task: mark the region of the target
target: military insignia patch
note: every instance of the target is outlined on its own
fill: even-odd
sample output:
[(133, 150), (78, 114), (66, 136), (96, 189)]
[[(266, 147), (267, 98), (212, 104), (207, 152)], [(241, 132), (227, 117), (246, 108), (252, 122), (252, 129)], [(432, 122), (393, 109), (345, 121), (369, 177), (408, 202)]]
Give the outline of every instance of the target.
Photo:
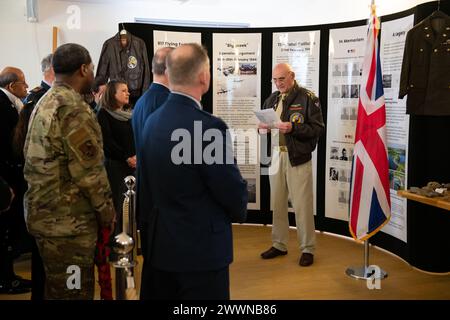
[(98, 153), (97, 147), (93, 144), (91, 140), (88, 140), (78, 146), (78, 148), (81, 153), (83, 159), (85, 160), (89, 160), (94, 159), (97, 155), (97, 151)]
[(99, 148), (86, 129), (82, 127), (71, 133), (68, 137), (69, 146), (74, 152), (76, 156), (79, 160), (82, 166), (88, 166), (92, 164), (92, 161), (96, 161), (99, 155)]
[(290, 117), (290, 122), (293, 123), (300, 123), (300, 124), (304, 123), (304, 118), (303, 114), (299, 113), (296, 112), (296, 113), (291, 114)]
[(137, 59), (133, 56), (129, 56), (128, 61), (128, 65), (127, 63), (128, 68), (133, 69), (137, 66)]

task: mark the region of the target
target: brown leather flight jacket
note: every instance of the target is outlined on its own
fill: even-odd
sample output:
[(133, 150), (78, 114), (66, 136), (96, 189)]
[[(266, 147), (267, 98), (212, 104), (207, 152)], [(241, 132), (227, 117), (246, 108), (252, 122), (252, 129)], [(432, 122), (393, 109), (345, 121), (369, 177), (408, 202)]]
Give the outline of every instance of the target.
[(430, 16), (419, 23), (407, 33), (400, 82), (399, 98), (403, 98), (407, 94), (407, 113), (418, 115), (432, 115), (437, 116), (446, 115), (450, 115), (450, 17), (446, 17), (438, 18), (441, 26), (437, 31), (432, 28), (436, 21)]
[(127, 47), (122, 48), (120, 42), (120, 37), (119, 33), (104, 42), (100, 56), (96, 75), (96, 79), (100, 78), (106, 82), (110, 79), (120, 79), (126, 81), (131, 97), (140, 97), (150, 84), (150, 69), (145, 42), (141, 39), (127, 32), (126, 36), (128, 41)]
[[(316, 147), (319, 137), (323, 134), (325, 126), (323, 118), (319, 99), (310, 91), (300, 86), (295, 82), (293, 87), (283, 101), (283, 109), (281, 115), (282, 122), (291, 122), (293, 130), (289, 133), (285, 134), (286, 145), (288, 150), (289, 159), (292, 166), (296, 166), (308, 162), (312, 157), (312, 153)], [(264, 102), (262, 109), (272, 108), (276, 110), (281, 95), (279, 91), (275, 91)]]

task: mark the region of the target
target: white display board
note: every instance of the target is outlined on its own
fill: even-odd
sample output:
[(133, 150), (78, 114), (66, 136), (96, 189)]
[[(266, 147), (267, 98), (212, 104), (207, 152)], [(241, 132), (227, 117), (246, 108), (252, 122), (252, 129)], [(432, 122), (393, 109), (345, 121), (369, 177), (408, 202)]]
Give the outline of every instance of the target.
[(406, 114), (406, 97), (403, 99), (398, 99), (401, 69), (407, 32), (413, 27), (414, 21), (414, 14), (406, 17), (381, 23), (381, 32), (380, 55), (382, 70), (386, 110), (387, 143), (389, 160), (389, 175), (391, 202), (391, 217), (389, 222), (380, 230), (407, 243), (407, 199), (397, 196), (397, 190), (406, 188), (407, 184), (408, 156), (409, 126), (409, 115)]
[(355, 27), (331, 29), (329, 38), (328, 85), (327, 135), (325, 185), (325, 217), (348, 221), (349, 207), (349, 198), (352, 156), (355, 136), (359, 90), (361, 82), (361, 74), (362, 62), (364, 57), (367, 32), (367, 25)]
[(165, 31), (155, 30), (153, 31), (154, 47), (154, 52), (160, 48), (165, 47), (172, 47), (176, 48), (180, 45), (188, 43), (196, 43), (201, 44), (201, 33), (183, 32)]
[(241, 173), (248, 183), (248, 209), (260, 210), (260, 170), (258, 136), (256, 129), (258, 122), (253, 111), (260, 108), (261, 80), (261, 33), (247, 33), (213, 33), (213, 39), (212, 66), (213, 114), (224, 120), (232, 131), (236, 156)]

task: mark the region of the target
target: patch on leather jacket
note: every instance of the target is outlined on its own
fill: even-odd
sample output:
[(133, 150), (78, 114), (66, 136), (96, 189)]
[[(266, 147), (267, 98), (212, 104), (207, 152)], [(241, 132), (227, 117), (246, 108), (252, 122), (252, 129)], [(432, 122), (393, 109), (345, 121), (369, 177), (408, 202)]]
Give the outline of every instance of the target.
[(137, 61), (136, 57), (132, 56), (129, 56), (128, 58), (128, 62), (127, 64), (128, 68), (133, 69), (137, 66)]
[(304, 107), (299, 104), (294, 104), (290, 106), (289, 105), (289, 110), (302, 110), (303, 108)]
[(303, 124), (304, 122), (304, 118), (303, 114), (297, 112), (290, 115), (290, 122), (293, 123), (298, 123)]

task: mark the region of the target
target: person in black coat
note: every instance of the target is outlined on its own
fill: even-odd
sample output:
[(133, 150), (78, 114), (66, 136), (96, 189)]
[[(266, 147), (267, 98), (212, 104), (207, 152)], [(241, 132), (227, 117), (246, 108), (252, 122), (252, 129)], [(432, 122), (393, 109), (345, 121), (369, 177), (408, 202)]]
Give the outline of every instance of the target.
[(136, 164), (136, 155), (131, 122), (131, 112), (124, 109), (127, 105), (129, 101), (129, 94), (127, 85), (124, 81), (118, 80), (112, 80), (107, 85), (100, 102), (101, 107), (96, 115), (102, 131), (104, 152), (105, 156), (105, 165), (112, 191), (114, 204), (117, 216), (117, 220), (115, 234), (122, 232), (122, 209), (124, 197), (123, 193), (127, 190), (124, 181), (125, 176), (134, 175)]
[(16, 294), (28, 292), (31, 286), (31, 281), (23, 279), (19, 276), (15, 274), (13, 265), (14, 259), (14, 254), (13, 249), (16, 244), (14, 238), (23, 222), (23, 177), (21, 164), (14, 154), (12, 141), (14, 133), (19, 117), (19, 112), (23, 106), (22, 99), (26, 98), (28, 86), (23, 73), (20, 69), (12, 67), (5, 67), (0, 74), (0, 175), (8, 184), (12, 189), (16, 196), (13, 200), (9, 209), (1, 214), (0, 219), (0, 293), (12, 294)]
[[(23, 149), (28, 129), (29, 120), (34, 109), (38, 102), (42, 97), (51, 87), (55, 79), (55, 74), (52, 65), (53, 54), (49, 54), (41, 60), (41, 69), (43, 76), (40, 85), (32, 89), (28, 94), (24, 101), (24, 107), (20, 110), (18, 123), (14, 131), (13, 144), (13, 149), (18, 161), (23, 165), (24, 161)], [(32, 291), (31, 300), (44, 300), (45, 272), (42, 260), (34, 238), (29, 234), (25, 227), (22, 232), (23, 236), (29, 240), (28, 242), (31, 247), (32, 257), (31, 269), (32, 285)], [(26, 191), (27, 187), (25, 180), (21, 196), (21, 198)]]
[[(145, 264), (148, 274), (147, 283), (149, 294), (146, 299), (229, 299), (229, 264), (233, 261), (232, 222), (244, 222), (247, 214), (247, 183), (242, 177), (233, 156), (230, 134), (226, 125), (222, 120), (202, 110), (200, 103), (201, 96), (208, 91), (210, 82), (209, 60), (206, 51), (197, 44), (186, 44), (178, 47), (168, 55), (167, 64), (171, 93), (165, 103), (150, 116), (145, 124), (141, 149), (140, 174), (143, 180), (143, 193), (148, 195), (145, 207), (140, 209), (148, 213), (147, 258), (150, 262)], [(194, 139), (201, 139), (206, 131), (214, 135), (216, 152), (212, 155), (210, 145)]]
[[(174, 49), (170, 47), (163, 47), (156, 51), (152, 60), (152, 64), (153, 82), (143, 95), (139, 98), (133, 110), (132, 122), (137, 159), (136, 178), (136, 219), (140, 237), (141, 251), (143, 258), (143, 265), (147, 263), (145, 255), (147, 251), (145, 247), (147, 234), (147, 212), (142, 212), (140, 202), (145, 201), (148, 195), (141, 192), (141, 181), (139, 169), (140, 151), (140, 147), (142, 143), (142, 133), (146, 121), (149, 116), (165, 102), (170, 92), (166, 70), (166, 56)], [(146, 278), (145, 267), (143, 267), (142, 280), (140, 295), (141, 299), (145, 299), (147, 290), (145, 283), (147, 283)]]

